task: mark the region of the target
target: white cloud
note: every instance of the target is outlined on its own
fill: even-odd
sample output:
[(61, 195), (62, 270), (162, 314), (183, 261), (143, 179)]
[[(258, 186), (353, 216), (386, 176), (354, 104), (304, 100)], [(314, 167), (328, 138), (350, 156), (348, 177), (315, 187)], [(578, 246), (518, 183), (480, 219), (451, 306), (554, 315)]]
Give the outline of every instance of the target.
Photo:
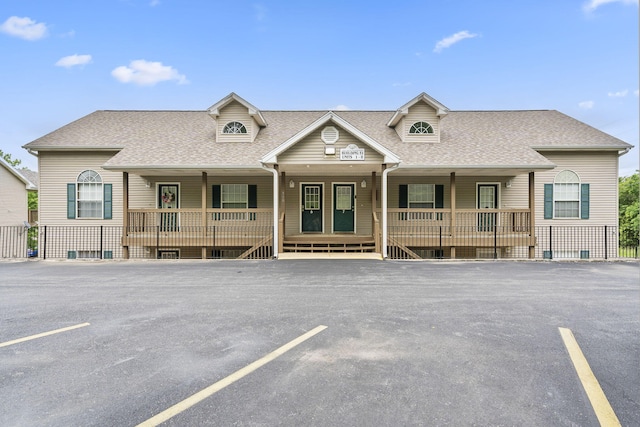
[(27, 17), (20, 18), (16, 16), (12, 16), (5, 21), (0, 27), (0, 31), (15, 37), (18, 37), (27, 40), (37, 40), (47, 36), (47, 28), (45, 23), (38, 23)]
[(591, 109), (594, 107), (595, 103), (596, 102), (589, 100), (591, 101), (584, 101), (579, 103), (578, 106), (583, 109)]
[(343, 111), (350, 110), (350, 108), (348, 106), (341, 104), (338, 105), (330, 109), (332, 111)]
[(180, 84), (185, 84), (189, 83), (185, 75), (180, 74), (177, 70), (170, 66), (165, 66), (160, 62), (152, 62), (144, 60), (134, 60), (127, 66), (120, 66), (114, 69), (111, 73), (114, 78), (123, 83), (132, 83), (145, 86), (151, 86), (163, 81), (175, 80)]
[(593, 12), (599, 7), (606, 4), (615, 3), (632, 4), (638, 5), (639, 1), (637, 0), (590, 0), (583, 4), (583, 10), (586, 12)]
[(469, 31), (465, 30), (456, 33), (437, 42), (433, 51), (436, 53), (440, 53), (444, 49), (449, 47), (456, 43), (468, 38), (474, 38), (478, 36), (478, 34), (469, 33)]
[(152, 7), (158, 6), (161, 3), (160, 0), (151, 0), (149, 4)]
[(62, 67), (70, 68), (74, 66), (83, 65), (90, 63), (92, 59), (92, 55), (79, 55), (76, 54), (64, 57), (57, 61), (55, 65)]
[(640, 90), (638, 89), (637, 88), (634, 92), (634, 94), (636, 97), (640, 96)]
[(615, 92), (608, 92), (608, 96), (611, 97), (626, 97), (628, 93), (628, 90), (626, 89), (621, 91)]

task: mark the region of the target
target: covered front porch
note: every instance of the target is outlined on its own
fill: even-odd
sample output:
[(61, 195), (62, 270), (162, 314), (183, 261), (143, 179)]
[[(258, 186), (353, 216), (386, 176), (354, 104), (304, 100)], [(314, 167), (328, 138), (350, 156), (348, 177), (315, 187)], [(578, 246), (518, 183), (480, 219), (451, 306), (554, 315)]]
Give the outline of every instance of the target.
[[(375, 171), (365, 175), (339, 175), (324, 177), (311, 173), (304, 175), (276, 171), (272, 176), (273, 206), (238, 209), (212, 207), (208, 202), (212, 178), (202, 171), (200, 188), (184, 188), (184, 193), (201, 194), (198, 208), (129, 208), (129, 175), (123, 172), (125, 193), (124, 231), (122, 239), (123, 253), (126, 259), (130, 250), (153, 252), (158, 257), (178, 257), (188, 253), (190, 257), (213, 258), (276, 258), (283, 253), (375, 253), (384, 258), (403, 259), (489, 257), (508, 257), (512, 254), (533, 257), (536, 243), (534, 173), (528, 172), (528, 206), (524, 208), (457, 208), (459, 201), (456, 172), (450, 172), (446, 180), (447, 206), (440, 208), (401, 208), (390, 202), (388, 177), (381, 168), (382, 173)], [(316, 216), (324, 214), (324, 218), (318, 230), (306, 231), (302, 221), (305, 209), (307, 184), (324, 192), (319, 196), (327, 206), (322, 208), (316, 205)], [(347, 231), (336, 230), (335, 212), (340, 210), (336, 192), (342, 186), (353, 192), (353, 228)], [(171, 180), (180, 181), (175, 175)]]

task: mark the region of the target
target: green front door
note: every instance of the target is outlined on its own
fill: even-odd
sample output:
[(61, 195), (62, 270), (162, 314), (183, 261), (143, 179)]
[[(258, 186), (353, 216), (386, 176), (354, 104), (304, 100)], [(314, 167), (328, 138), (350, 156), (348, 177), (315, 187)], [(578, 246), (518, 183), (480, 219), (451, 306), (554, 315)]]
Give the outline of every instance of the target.
[[(178, 184), (158, 184), (158, 199), (157, 206), (161, 209), (179, 209), (179, 188)], [(160, 213), (159, 223), (160, 231), (178, 231), (179, 221), (178, 213), (165, 212)]]
[(334, 232), (355, 232), (355, 205), (354, 184), (333, 184), (334, 210), (333, 209), (334, 222)]
[(320, 233), (323, 231), (322, 210), (322, 184), (302, 184), (301, 187), (302, 208), (301, 229), (302, 232), (316, 232)]
[[(477, 199), (477, 206), (480, 210), (485, 209), (493, 211), (498, 208), (498, 185), (494, 184), (478, 184)], [(497, 224), (497, 216), (496, 212), (478, 212), (478, 231), (490, 232), (494, 231), (494, 228)]]

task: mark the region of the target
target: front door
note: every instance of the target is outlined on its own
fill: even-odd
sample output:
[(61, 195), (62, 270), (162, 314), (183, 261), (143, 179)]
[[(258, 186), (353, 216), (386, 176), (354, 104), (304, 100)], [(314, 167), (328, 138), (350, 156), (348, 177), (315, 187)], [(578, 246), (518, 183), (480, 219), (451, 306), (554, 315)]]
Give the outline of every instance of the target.
[[(498, 184), (478, 184), (478, 195), (477, 206), (479, 210), (488, 209), (495, 210), (498, 206)], [(494, 228), (497, 224), (497, 212), (480, 212), (478, 215), (478, 231), (494, 231)]]
[(355, 203), (354, 184), (333, 184), (334, 210), (333, 209), (334, 222), (334, 232), (354, 232), (355, 218)]
[(314, 232), (321, 233), (323, 230), (322, 207), (322, 184), (301, 184), (301, 202), (302, 206), (301, 221), (301, 232)]
[[(178, 184), (158, 184), (158, 208), (163, 209), (179, 209), (179, 188)], [(159, 225), (161, 231), (177, 231), (178, 227), (178, 212), (174, 213), (168, 212), (160, 212)]]

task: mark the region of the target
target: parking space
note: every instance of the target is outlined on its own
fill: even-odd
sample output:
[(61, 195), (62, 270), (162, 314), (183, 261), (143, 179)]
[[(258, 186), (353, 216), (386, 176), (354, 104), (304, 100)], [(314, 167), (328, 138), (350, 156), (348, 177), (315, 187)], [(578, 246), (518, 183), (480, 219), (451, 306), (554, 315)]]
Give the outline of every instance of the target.
[(559, 328), (571, 330), (621, 425), (633, 425), (640, 412), (640, 375), (637, 368), (640, 357), (640, 269), (638, 263), (476, 262), (383, 262), (368, 260), (295, 260), (287, 261), (61, 262), (1, 262), (0, 272), (0, 426), (155, 425), (153, 417), (177, 405), (177, 410), (158, 420), (173, 425), (600, 425), (595, 410), (575, 369)]

